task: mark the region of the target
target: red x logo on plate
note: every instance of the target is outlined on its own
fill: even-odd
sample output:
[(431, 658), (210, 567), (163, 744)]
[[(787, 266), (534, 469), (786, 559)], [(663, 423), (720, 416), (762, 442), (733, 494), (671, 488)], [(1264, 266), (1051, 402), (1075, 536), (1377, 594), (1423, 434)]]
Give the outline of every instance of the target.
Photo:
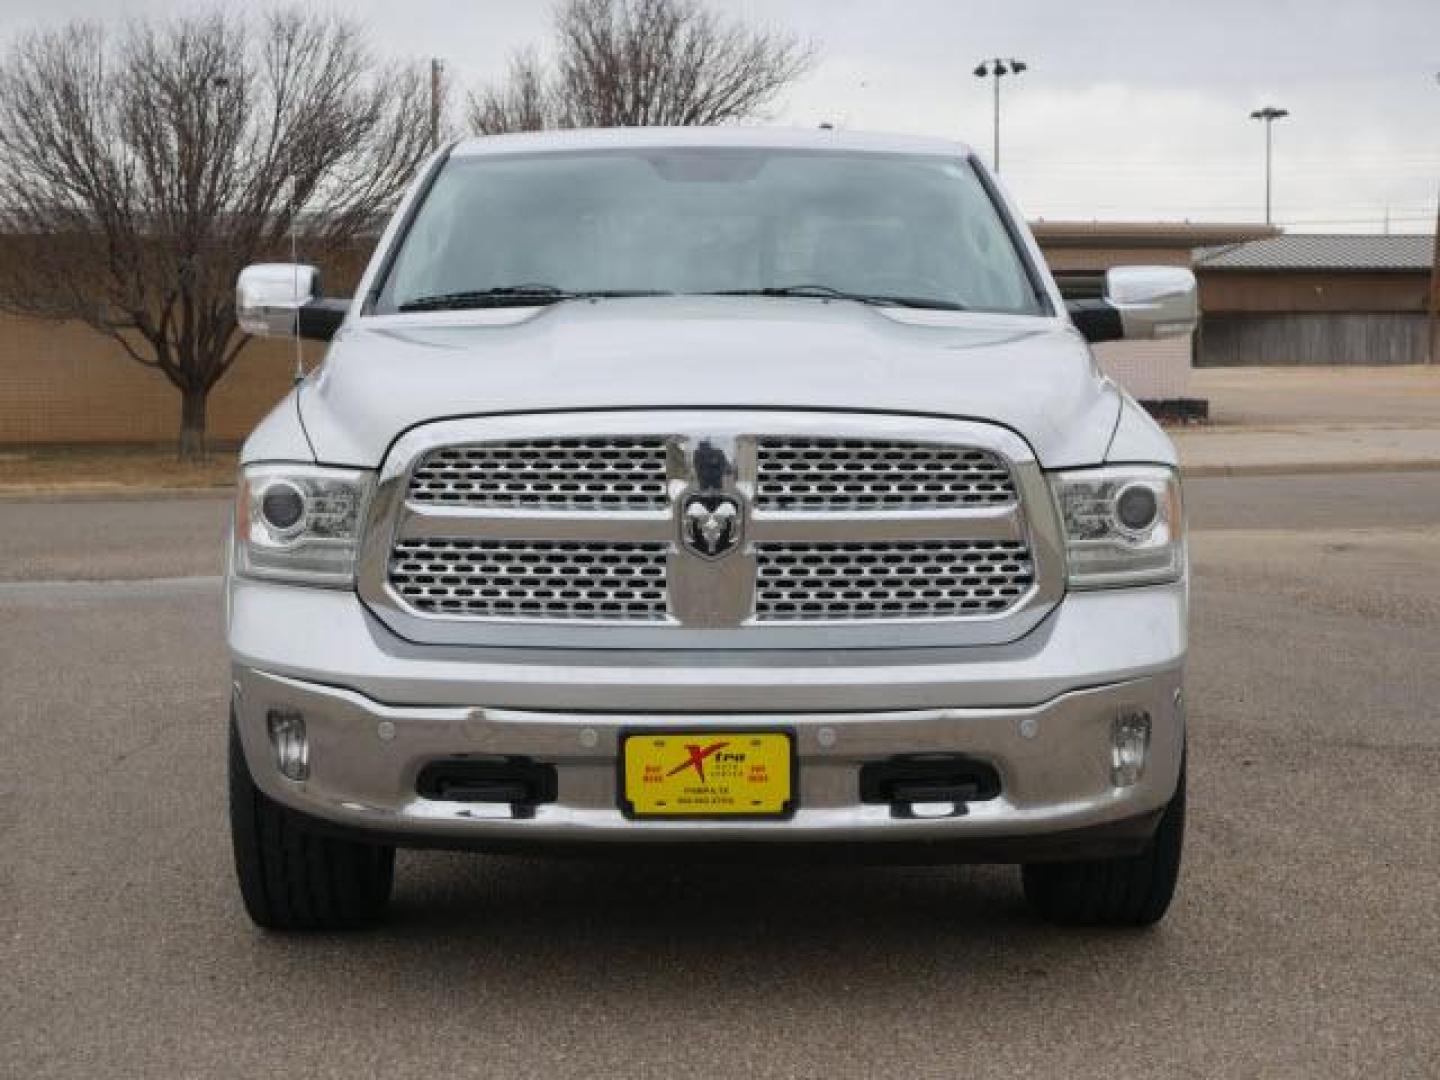
[(705, 781), (704, 760), (730, 744), (726, 741), (721, 741), (702, 747), (695, 744), (686, 744), (686, 749), (689, 755), (688, 759), (670, 770), (666, 775), (672, 776), (688, 768), (693, 768), (701, 781)]

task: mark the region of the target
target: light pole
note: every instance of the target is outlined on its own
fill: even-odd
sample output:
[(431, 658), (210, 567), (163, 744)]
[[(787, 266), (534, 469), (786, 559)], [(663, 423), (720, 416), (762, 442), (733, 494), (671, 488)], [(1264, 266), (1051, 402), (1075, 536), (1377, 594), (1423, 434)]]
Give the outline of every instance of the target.
[(993, 162), (996, 172), (1000, 172), (1000, 77), (1010, 74), (1018, 75), (1027, 70), (1028, 66), (1025, 62), (1012, 58), (995, 58), (990, 60), (983, 60), (974, 70), (973, 74), (978, 78), (994, 77), (993, 114)]
[(1273, 121), (1289, 116), (1288, 110), (1270, 106), (1251, 112), (1250, 119), (1263, 120), (1265, 124), (1266, 140), (1265, 181), (1265, 224), (1271, 224), (1271, 200), (1272, 132)]

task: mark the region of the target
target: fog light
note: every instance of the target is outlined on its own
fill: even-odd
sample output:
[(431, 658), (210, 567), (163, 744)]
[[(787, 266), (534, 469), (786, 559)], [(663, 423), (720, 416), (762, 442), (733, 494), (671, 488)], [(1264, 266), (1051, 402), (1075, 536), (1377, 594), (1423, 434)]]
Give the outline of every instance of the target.
[(1149, 747), (1151, 728), (1151, 719), (1148, 711), (1136, 710), (1123, 710), (1115, 717), (1112, 727), (1112, 784), (1117, 787), (1126, 787), (1135, 785), (1143, 774)]
[(272, 709), (267, 714), (267, 724), (278, 767), (284, 776), (295, 781), (305, 780), (309, 776), (308, 745), (304, 717), (297, 711)]

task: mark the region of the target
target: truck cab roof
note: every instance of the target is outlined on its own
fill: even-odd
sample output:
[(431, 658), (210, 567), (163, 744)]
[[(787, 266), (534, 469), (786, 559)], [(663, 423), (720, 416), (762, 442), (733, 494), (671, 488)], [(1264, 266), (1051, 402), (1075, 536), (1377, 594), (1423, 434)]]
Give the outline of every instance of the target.
[(712, 127), (647, 127), (569, 130), (519, 133), (467, 138), (456, 143), (451, 156), (472, 157), (501, 154), (596, 151), (643, 148), (686, 148), (804, 150), (967, 157), (973, 155), (970, 147), (962, 142), (927, 137), (831, 129), (806, 129), (748, 126)]

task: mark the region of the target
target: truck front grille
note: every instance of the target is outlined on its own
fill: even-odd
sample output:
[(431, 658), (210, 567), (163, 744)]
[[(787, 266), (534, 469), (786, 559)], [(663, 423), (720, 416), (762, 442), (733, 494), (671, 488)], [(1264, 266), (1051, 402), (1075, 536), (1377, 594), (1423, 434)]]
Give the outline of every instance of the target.
[(395, 546), (389, 565), (390, 582), (400, 596), (417, 611), (430, 614), (478, 617), (626, 621), (664, 620), (666, 613), (666, 545), (657, 543), (612, 543), (569, 541), (437, 539), (403, 540)]
[(1015, 488), (1008, 466), (1000, 457), (984, 449), (946, 444), (830, 438), (761, 438), (757, 445), (757, 506), (764, 510), (806, 510), (829, 511), (856, 510), (933, 509), (1006, 505), (1015, 502)]
[(408, 497), (417, 502), (460, 506), (578, 510), (663, 509), (667, 503), (666, 442), (660, 437), (611, 438), (542, 439), (443, 447), (427, 454), (412, 473)]
[(778, 543), (757, 545), (756, 618), (761, 621), (845, 620), (961, 617), (999, 613), (1014, 605), (1029, 589), (1035, 578), (1030, 551), (1019, 541), (941, 541), (891, 542)]
[(1064, 593), (1064, 567), (1044, 478), (1023, 440), (1002, 428), (968, 421), (770, 410), (694, 409), (475, 418), (428, 424), (398, 439), (371, 504), (378, 508), (356, 575), (360, 594), (377, 614), (409, 640), (500, 646), (647, 648), (913, 647), (1010, 641), (1036, 623)]

